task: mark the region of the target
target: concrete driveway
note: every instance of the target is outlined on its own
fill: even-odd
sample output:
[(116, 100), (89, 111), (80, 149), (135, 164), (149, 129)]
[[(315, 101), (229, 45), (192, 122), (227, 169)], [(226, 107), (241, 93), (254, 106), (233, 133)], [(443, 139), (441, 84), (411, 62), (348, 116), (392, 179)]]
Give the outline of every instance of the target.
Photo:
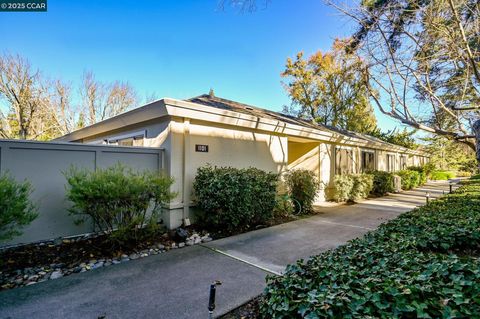
[(208, 287), (213, 280), (221, 280), (223, 284), (217, 291), (217, 316), (226, 313), (261, 293), (265, 285), (265, 275), (273, 273), (281, 273), (287, 264), (336, 247), (373, 229), (383, 222), (425, 203), (425, 195), (428, 191), (433, 199), (448, 191), (447, 182), (428, 183), (421, 188), (355, 204), (330, 207), (317, 207), (320, 215), (211, 242), (202, 246), (189, 247), (88, 272), (78, 274), (0, 293), (0, 319), (27, 318), (187, 318), (207, 318)]

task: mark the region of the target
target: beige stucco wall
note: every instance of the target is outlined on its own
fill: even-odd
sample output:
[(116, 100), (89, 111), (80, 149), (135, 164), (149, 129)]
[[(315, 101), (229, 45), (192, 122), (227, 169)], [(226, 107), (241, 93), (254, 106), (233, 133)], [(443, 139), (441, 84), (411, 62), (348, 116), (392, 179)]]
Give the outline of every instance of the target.
[[(240, 168), (254, 167), (271, 172), (280, 172), (287, 168), (288, 152), (287, 140), (285, 136), (267, 134), (260, 132), (242, 130), (212, 123), (197, 121), (190, 121), (186, 119), (173, 119), (170, 124), (171, 144), (171, 163), (170, 174), (176, 178), (174, 189), (179, 194), (171, 204), (172, 208), (183, 209), (181, 215), (177, 212), (170, 221), (171, 225), (180, 225), (184, 217), (193, 217), (190, 211), (194, 197), (192, 185), (198, 168), (209, 164), (213, 166), (230, 166)], [(196, 152), (194, 147), (198, 145), (208, 145), (208, 152)]]

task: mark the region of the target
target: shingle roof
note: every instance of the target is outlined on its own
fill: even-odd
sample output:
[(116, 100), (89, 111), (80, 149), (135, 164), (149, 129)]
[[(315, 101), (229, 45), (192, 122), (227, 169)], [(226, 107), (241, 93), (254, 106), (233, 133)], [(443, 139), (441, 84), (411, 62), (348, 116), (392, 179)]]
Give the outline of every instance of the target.
[(384, 141), (378, 138), (372, 136), (351, 131), (331, 126), (319, 124), (315, 124), (309, 121), (285, 114), (276, 112), (250, 105), (226, 99), (206, 94), (204, 94), (199, 96), (188, 99), (186, 101), (212, 107), (246, 114), (258, 117), (268, 118), (302, 126), (331, 132), (372, 142), (379, 143), (396, 147), (400, 147), (399, 146)]

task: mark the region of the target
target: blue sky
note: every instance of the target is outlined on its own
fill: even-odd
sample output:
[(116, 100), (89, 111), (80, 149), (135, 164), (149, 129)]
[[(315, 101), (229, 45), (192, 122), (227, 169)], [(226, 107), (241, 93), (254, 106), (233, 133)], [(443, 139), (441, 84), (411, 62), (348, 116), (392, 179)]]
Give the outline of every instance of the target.
[[(94, 0), (72, 1), (48, 0), (48, 13), (0, 13), (0, 51), (12, 53), (17, 53), (29, 59), (33, 66), (39, 69), (46, 75), (77, 84), (85, 70), (93, 71), (100, 81), (127, 81), (136, 88), (141, 98), (154, 92), (159, 97), (186, 98), (206, 93), (213, 87), (217, 96), (255, 105), (277, 111), (290, 102), (281, 84), (281, 74), (287, 57), (294, 57), (298, 51), (304, 51), (308, 55), (318, 50), (328, 50), (334, 38), (347, 36), (353, 32), (353, 26), (333, 9), (325, 5), (322, 0), (271, 0), (266, 8), (260, 2), (257, 12), (241, 14), (233, 9), (218, 10), (218, 0), (146, 0), (128, 1)], [(376, 112), (379, 124), (384, 129), (391, 129), (398, 124)]]

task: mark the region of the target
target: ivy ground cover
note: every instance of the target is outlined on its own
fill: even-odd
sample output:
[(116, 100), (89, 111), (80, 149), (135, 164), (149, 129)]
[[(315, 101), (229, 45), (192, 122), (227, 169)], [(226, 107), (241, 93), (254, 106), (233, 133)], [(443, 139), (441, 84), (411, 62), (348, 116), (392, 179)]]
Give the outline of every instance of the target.
[(336, 249), (289, 266), (284, 276), (269, 277), (260, 311), (264, 318), (480, 318), (480, 214), (480, 179), (471, 179), (456, 191), (423, 207), (404, 214), (373, 231)]

